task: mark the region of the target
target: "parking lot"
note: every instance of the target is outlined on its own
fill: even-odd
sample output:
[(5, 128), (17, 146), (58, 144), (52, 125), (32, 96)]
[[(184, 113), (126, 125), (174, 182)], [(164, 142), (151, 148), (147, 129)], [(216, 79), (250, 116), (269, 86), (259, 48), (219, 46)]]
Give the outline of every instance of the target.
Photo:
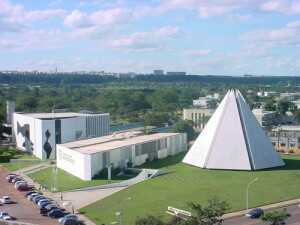
[(48, 217), (41, 216), (39, 212), (39, 210), (32, 202), (27, 200), (24, 196), (25, 192), (20, 192), (15, 189), (13, 185), (7, 182), (5, 178), (7, 174), (7, 173), (1, 166), (0, 169), (0, 197), (5, 196), (3, 195), (8, 195), (17, 203), (11, 204), (0, 205), (0, 211), (4, 211), (8, 213), (10, 215), (14, 217), (19, 221), (43, 225), (52, 225), (59, 224), (57, 220), (58, 219), (52, 219)]

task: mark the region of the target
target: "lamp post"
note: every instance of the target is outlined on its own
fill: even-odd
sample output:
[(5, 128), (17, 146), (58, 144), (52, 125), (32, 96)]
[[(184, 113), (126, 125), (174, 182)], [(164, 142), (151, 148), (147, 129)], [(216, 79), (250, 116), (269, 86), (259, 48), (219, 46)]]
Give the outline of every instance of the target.
[(124, 201), (128, 201), (132, 199), (131, 197), (127, 197), (126, 199), (122, 199), (124, 200), (120, 202), (120, 210), (116, 212), (115, 213), (116, 218), (117, 216), (117, 221), (114, 221), (110, 224), (117, 224), (122, 225), (123, 223), (123, 211), (122, 204)]
[(259, 180), (258, 179), (256, 176), (256, 178), (249, 182), (247, 186), (246, 193), (246, 209), (248, 212), (249, 206), (249, 191), (250, 185)]

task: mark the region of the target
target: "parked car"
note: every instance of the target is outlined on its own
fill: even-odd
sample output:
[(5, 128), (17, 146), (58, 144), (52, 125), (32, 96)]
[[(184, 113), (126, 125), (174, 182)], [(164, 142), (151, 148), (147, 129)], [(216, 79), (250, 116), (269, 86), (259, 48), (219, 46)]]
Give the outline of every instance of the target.
[(31, 201), (32, 201), (32, 200), (35, 196), (39, 196), (42, 194), (38, 193), (34, 193), (30, 195), (26, 198)]
[(13, 203), (13, 202), (10, 197), (11, 196), (2, 196), (4, 197), (0, 198), (0, 202), (4, 204), (9, 204)]
[(40, 214), (45, 215), (47, 215), (47, 213), (54, 209), (58, 209), (58, 206), (54, 204), (50, 204), (42, 208), (40, 208)]
[(64, 225), (84, 225), (84, 223), (83, 222), (76, 219), (70, 218), (65, 219), (61, 224)]
[(38, 207), (40, 208), (44, 208), (48, 205), (53, 204), (53, 201), (52, 200), (49, 200), (45, 201), (41, 201), (38, 203)]
[(33, 194), (43, 194), (36, 191), (30, 191), (26, 193), (25, 196), (26, 198)]
[(49, 211), (47, 215), (51, 218), (60, 218), (65, 216), (66, 214), (65, 212), (58, 208), (57, 209), (53, 209), (50, 211)]
[(37, 204), (39, 200), (46, 199), (46, 197), (42, 195), (38, 196), (37, 196), (33, 198), (33, 202), (36, 204)]
[(44, 196), (44, 198), (38, 199), (36, 203), (38, 205), (43, 202), (48, 202), (50, 199)]
[(73, 219), (78, 220), (78, 217), (74, 214), (69, 214), (65, 215), (62, 219), (61, 217), (58, 221), (60, 224), (64, 224), (62, 223), (67, 219)]
[(15, 188), (18, 188), (18, 186), (23, 185), (27, 185), (27, 182), (23, 181), (17, 181), (14, 185)]
[(11, 183), (16, 183), (18, 181), (26, 181), (21, 177), (17, 176), (13, 178), (12, 177)]
[(1, 212), (0, 210), (0, 219), (5, 220), (13, 220), (13, 216), (12, 218), (8, 213), (4, 212)]
[(10, 173), (6, 176), (6, 180), (9, 182), (11, 182), (12, 179), (18, 176), (19, 175), (12, 173)]
[(16, 189), (19, 191), (28, 191), (33, 189), (34, 187), (34, 186), (26, 184), (22, 184), (24, 185), (19, 185)]
[(264, 213), (263, 209), (259, 208), (254, 208), (256, 209), (253, 209), (246, 214), (246, 217), (248, 217), (252, 219), (259, 218), (263, 215), (264, 215)]

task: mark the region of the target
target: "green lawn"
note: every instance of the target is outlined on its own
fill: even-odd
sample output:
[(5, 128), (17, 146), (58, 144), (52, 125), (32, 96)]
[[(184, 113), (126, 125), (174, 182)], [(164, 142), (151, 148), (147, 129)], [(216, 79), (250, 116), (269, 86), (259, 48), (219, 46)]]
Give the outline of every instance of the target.
[[(300, 156), (283, 156), (287, 165), (284, 167), (270, 170), (258, 171), (235, 171), (207, 170), (194, 167), (179, 163), (183, 154), (168, 159), (146, 164), (147, 167), (154, 168), (164, 167), (169, 173), (147, 181), (140, 183), (81, 209), (82, 214), (83, 213), (98, 224), (109, 224), (116, 219), (114, 213), (123, 208), (124, 215), (123, 219), (125, 225), (133, 225), (136, 217), (151, 214), (158, 215), (163, 218), (167, 218), (166, 209), (170, 206), (189, 210), (186, 203), (193, 201), (193, 202), (206, 203), (209, 198), (216, 197), (228, 201), (231, 207), (230, 211), (234, 211), (244, 209), (246, 204), (245, 200), (246, 188), (248, 182), (257, 177), (260, 179), (251, 186), (249, 194), (250, 199), (249, 203), (251, 207), (267, 204), (300, 197)], [(131, 200), (124, 200), (129, 198), (130, 196)]]
[[(28, 162), (24, 161), (20, 162), (16, 162), (0, 163), (0, 166), (2, 166), (6, 168), (8, 170), (13, 172), (14, 171), (28, 167), (35, 165), (42, 162), (39, 159), (33, 155), (28, 154), (24, 152), (18, 151), (16, 149), (16, 155), (14, 155), (13, 159), (28, 160)], [(4, 151), (3, 149), (0, 150)]]
[[(90, 181), (85, 181), (78, 178), (64, 171), (65, 170), (58, 169), (56, 181), (57, 185), (57, 191), (65, 191), (72, 190), (84, 187), (101, 185), (110, 183), (119, 182), (123, 180), (130, 178), (126, 176), (112, 176), (112, 180), (108, 181), (105, 177), (102, 177), (96, 178)], [(53, 174), (53, 168), (51, 167), (33, 173), (29, 173), (28, 176), (29, 176), (33, 179), (40, 184), (45, 186), (51, 191), (53, 187), (53, 185), (55, 181)]]

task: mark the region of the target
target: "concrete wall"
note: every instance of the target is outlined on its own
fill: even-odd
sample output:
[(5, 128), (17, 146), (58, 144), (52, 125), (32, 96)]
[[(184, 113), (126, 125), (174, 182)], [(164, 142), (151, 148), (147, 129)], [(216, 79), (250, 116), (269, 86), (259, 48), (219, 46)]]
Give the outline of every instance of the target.
[(57, 167), (64, 170), (69, 173), (82, 179), (83, 180), (91, 180), (92, 176), (91, 171), (91, 156), (89, 155), (83, 154), (73, 150), (64, 147), (60, 145), (57, 145)]

